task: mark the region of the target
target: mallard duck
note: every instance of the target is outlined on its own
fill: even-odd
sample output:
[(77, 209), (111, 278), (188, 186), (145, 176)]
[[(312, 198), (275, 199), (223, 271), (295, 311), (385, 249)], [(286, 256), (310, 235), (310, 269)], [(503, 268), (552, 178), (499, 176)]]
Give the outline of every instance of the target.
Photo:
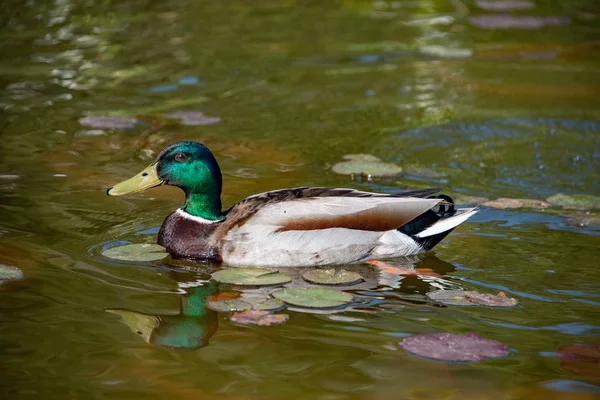
[(375, 193), (343, 188), (305, 187), (275, 190), (247, 197), (224, 212), (221, 207), (222, 174), (216, 159), (208, 148), (198, 142), (187, 141), (174, 143), (165, 148), (148, 167), (133, 177), (108, 189), (107, 195), (118, 196), (137, 192), (160, 185), (172, 185), (182, 189), (186, 196), (185, 204), (165, 218), (159, 232), (158, 243), (166, 248), (172, 257), (221, 263), (231, 266), (311, 266), (360, 262), (383, 258), (412, 255), (431, 249), (456, 227), (478, 211), (473, 208), (455, 209), (452, 199), (447, 196), (434, 196), (440, 189), (428, 189), (389, 194)]

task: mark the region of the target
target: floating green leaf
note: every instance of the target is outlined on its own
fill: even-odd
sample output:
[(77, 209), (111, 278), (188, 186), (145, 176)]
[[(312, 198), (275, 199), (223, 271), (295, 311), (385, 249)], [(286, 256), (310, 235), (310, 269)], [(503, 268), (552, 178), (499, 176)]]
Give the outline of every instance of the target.
[(230, 318), (231, 321), (238, 324), (249, 325), (255, 325), (266, 326), (279, 325), (285, 323), (290, 317), (286, 314), (271, 314), (270, 312), (261, 310), (247, 310), (240, 312), (235, 312)]
[(331, 308), (338, 307), (351, 302), (354, 297), (350, 294), (337, 290), (322, 288), (284, 288), (271, 294), (275, 297), (293, 305), (310, 308)]
[(112, 247), (102, 252), (102, 255), (109, 258), (126, 261), (144, 262), (161, 260), (168, 256), (164, 247), (156, 244), (130, 244), (122, 246)]
[(247, 298), (245, 299), (235, 299), (210, 302), (208, 304), (208, 308), (220, 312), (240, 311), (249, 310), (253, 310), (274, 311), (279, 310), (285, 307), (284, 302), (278, 299), (272, 298)]
[(19, 268), (12, 266), (0, 264), (0, 283), (5, 282), (3, 281), (17, 280), (22, 279), (24, 275), (22, 271)]
[(582, 194), (572, 195), (568, 195), (560, 193), (547, 198), (547, 201), (551, 204), (555, 206), (559, 206), (568, 209), (600, 209), (600, 197), (589, 195)]
[(314, 283), (326, 285), (352, 285), (363, 281), (363, 277), (359, 274), (355, 272), (343, 270), (338, 270), (331, 268), (333, 269), (316, 269), (308, 271), (303, 274), (303, 278), (308, 281)]
[(284, 274), (260, 268), (233, 268), (229, 269), (223, 269), (212, 274), (212, 278), (218, 282), (236, 285), (261, 286), (281, 285), (291, 282), (291, 278)]
[(380, 159), (374, 156), (366, 154), (351, 154), (343, 157), (345, 161), (335, 164), (332, 168), (333, 172), (344, 175), (365, 175), (375, 177), (384, 177), (395, 176), (402, 172), (402, 168), (394, 164), (382, 162)]
[(498, 295), (490, 294), (485, 294), (474, 291), (454, 290), (439, 290), (427, 293), (427, 297), (436, 302), (446, 305), (469, 306), (507, 307), (512, 307), (517, 305), (517, 300), (513, 298), (508, 298), (502, 291)]

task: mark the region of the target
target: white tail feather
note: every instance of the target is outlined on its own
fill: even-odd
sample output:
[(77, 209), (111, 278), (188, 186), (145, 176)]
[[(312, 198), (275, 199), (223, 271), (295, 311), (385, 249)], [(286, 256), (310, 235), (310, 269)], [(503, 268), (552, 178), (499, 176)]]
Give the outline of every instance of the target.
[(415, 235), (420, 238), (431, 236), (450, 230), (462, 223), (472, 216), (478, 212), (478, 209), (474, 208), (464, 209), (457, 210), (457, 214), (448, 218), (444, 218), (435, 223), (423, 231)]

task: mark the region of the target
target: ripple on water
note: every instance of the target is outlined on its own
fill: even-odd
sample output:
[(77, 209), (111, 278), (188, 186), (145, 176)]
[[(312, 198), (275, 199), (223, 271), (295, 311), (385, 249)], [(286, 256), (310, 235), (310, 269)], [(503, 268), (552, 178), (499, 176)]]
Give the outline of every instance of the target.
[(527, 196), (534, 194), (545, 197), (563, 191), (574, 193), (592, 193), (600, 190), (597, 173), (600, 163), (600, 148), (599, 143), (600, 122), (553, 118), (506, 118), (471, 122), (457, 121), (430, 127), (414, 129), (398, 133), (395, 147), (411, 150), (411, 157), (422, 160), (429, 160), (435, 169), (449, 174), (449, 183), (456, 187), (468, 187), (494, 193), (498, 197), (507, 197), (506, 192)]

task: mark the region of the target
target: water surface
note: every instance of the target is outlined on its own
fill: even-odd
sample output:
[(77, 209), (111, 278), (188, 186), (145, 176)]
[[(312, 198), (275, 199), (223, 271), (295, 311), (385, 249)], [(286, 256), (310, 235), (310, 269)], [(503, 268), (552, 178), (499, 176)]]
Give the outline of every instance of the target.
[[(224, 172), (224, 207), (259, 191), (304, 185), (337, 186), (385, 192), (439, 186), (452, 195), (543, 199), (558, 192), (600, 195), (600, 96), (599, 9), (592, 1), (524, 1), (518, 10), (490, 9), (489, 2), (429, 1), (255, 2), (241, 5), (207, 1), (57, 2), (5, 2), (2, 16), (0, 78), (2, 142), (0, 149), (0, 261), (23, 268), (25, 280), (0, 286), (3, 322), (0, 326), (3, 398), (123, 398), (230, 399), (297, 398), (344, 399), (466, 399), (593, 398), (599, 391), (599, 374), (562, 366), (557, 353), (563, 345), (599, 343), (600, 288), (597, 213), (498, 209), (485, 208), (428, 254), (394, 263), (435, 270), (443, 280), (385, 275), (366, 265), (349, 266), (369, 276), (368, 282), (353, 291), (357, 302), (343, 312), (324, 314), (288, 310), (289, 323), (276, 327), (240, 327), (203, 306), (208, 297), (231, 290), (210, 282), (211, 267), (171, 261), (140, 265), (114, 262), (98, 255), (102, 248), (119, 243), (153, 242), (163, 218), (184, 199), (176, 188), (161, 188), (117, 200), (104, 195), (106, 188), (144, 168), (164, 145), (177, 140), (198, 140), (212, 148)], [(404, 336), (431, 332), (474, 333), (508, 344), (511, 356), (478, 364), (444, 364), (407, 355), (397, 344)], [(332, 174), (329, 167), (347, 153), (368, 153), (403, 166), (407, 174), (394, 180), (353, 180)], [(506, 293), (520, 302), (514, 309), (436, 307), (426, 301), (425, 293), (442, 287)], [(129, 115), (141, 122), (128, 129), (91, 129), (78, 123), (86, 115)], [(219, 123), (188, 127), (163, 116), (175, 111), (198, 111), (221, 118)], [(425, 167), (438, 174), (408, 173)]]

